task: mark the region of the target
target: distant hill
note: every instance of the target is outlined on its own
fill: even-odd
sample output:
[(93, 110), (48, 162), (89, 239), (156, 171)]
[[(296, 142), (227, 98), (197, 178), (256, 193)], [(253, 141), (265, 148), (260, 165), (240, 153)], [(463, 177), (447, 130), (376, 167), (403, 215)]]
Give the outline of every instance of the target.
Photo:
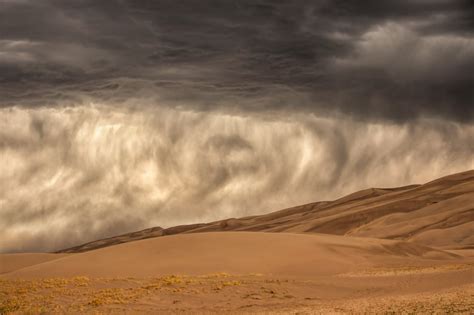
[(463, 249), (474, 248), (474, 170), (441, 178), (422, 185), (414, 185), (396, 188), (374, 188), (363, 190), (333, 201), (322, 201), (294, 207), (263, 215), (227, 219), (208, 223), (185, 225), (168, 228), (156, 227), (92, 242), (58, 251), (58, 253), (76, 253), (143, 239), (177, 234), (207, 232), (244, 231), (307, 233), (319, 233), (389, 239), (405, 240), (443, 249)]

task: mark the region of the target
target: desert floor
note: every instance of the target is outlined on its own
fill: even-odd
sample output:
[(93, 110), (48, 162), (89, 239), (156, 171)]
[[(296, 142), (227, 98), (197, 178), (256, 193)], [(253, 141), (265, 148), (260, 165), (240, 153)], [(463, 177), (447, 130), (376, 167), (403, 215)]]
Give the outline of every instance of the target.
[(472, 313), (474, 309), (474, 256), (472, 250), (440, 251), (407, 242), (317, 234), (266, 233), (260, 232), (217, 232), (169, 236), (138, 241), (77, 254), (10, 254), (1, 256), (2, 266), (0, 278), (0, 312), (5, 313), (146, 313), (252, 313), (275, 314), (380, 313)]

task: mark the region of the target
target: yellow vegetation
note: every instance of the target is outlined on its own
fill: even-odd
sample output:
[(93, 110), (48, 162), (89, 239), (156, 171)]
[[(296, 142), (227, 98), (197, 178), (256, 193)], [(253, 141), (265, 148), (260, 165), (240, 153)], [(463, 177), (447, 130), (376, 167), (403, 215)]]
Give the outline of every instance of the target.
[(201, 276), (170, 275), (151, 279), (120, 278), (97, 278), (91, 279), (85, 276), (78, 276), (70, 278), (55, 278), (28, 280), (10, 280), (0, 279), (0, 314), (15, 312), (36, 314), (56, 310), (60, 312), (77, 312), (81, 313), (90, 311), (98, 307), (102, 307), (127, 304), (136, 302), (150, 295), (162, 293), (167, 294), (177, 294), (181, 293), (198, 294), (203, 290), (202, 286), (213, 288), (214, 292), (219, 291), (226, 287), (240, 286), (243, 282), (230, 279), (231, 275), (223, 272)]

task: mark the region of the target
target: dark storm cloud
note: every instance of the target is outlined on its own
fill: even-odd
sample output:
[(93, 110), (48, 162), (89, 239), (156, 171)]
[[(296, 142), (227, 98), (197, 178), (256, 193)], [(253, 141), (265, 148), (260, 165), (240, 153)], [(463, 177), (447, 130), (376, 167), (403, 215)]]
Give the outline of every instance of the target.
[(200, 109), (249, 111), (306, 111), (321, 114), (342, 113), (365, 119), (383, 119), (402, 121), (422, 116), (434, 116), (460, 121), (472, 121), (474, 114), (472, 83), (474, 79), (474, 9), (471, 1), (210, 1), (91, 1), (54, 1), (2, 0), (0, 4), (0, 91), (2, 105), (76, 102), (93, 99), (119, 103), (137, 97), (189, 103)]

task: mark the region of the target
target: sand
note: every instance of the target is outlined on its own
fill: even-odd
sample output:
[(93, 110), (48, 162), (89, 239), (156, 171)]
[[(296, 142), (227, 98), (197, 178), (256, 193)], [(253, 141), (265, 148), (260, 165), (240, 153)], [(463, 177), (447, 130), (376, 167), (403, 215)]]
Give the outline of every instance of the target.
[(263, 232), (213, 232), (209, 233), (185, 234), (136, 241), (69, 256), (24, 268), (5, 274), (7, 278), (63, 277), (81, 276), (98, 277), (151, 277), (172, 274), (180, 274), (195, 275), (220, 272), (236, 274), (259, 273), (279, 276), (308, 278), (341, 273), (380, 264), (386, 265), (385, 260), (399, 260), (406, 263), (423, 258), (428, 259), (449, 260), (455, 258), (454, 254), (407, 242), (317, 234), (266, 233)]
[[(118, 312), (145, 313), (222, 313), (292, 313), (311, 314), (319, 311), (330, 312), (373, 312), (388, 311), (395, 306), (400, 310), (411, 311), (423, 308), (428, 310), (453, 310), (461, 313), (470, 311), (473, 306), (474, 289), (473, 285), (474, 257), (464, 256), (462, 250), (448, 252), (408, 242), (331, 235), (252, 232), (214, 232), (176, 235), (142, 240), (66, 256), (57, 253), (58, 258), (34, 264), (36, 254), (22, 255), (17, 269), (0, 276), (0, 304), (6, 310), (41, 312), (54, 310), (61, 313), (114, 313)], [(26, 256), (30, 258), (30, 265), (25, 267)], [(8, 255), (10, 262), (15, 254)]]
[(0, 254), (0, 274), (3, 274), (11, 272), (15, 270), (38, 264), (57, 259), (68, 256), (68, 254), (61, 254), (39, 253), (20, 253), (16, 254)]

